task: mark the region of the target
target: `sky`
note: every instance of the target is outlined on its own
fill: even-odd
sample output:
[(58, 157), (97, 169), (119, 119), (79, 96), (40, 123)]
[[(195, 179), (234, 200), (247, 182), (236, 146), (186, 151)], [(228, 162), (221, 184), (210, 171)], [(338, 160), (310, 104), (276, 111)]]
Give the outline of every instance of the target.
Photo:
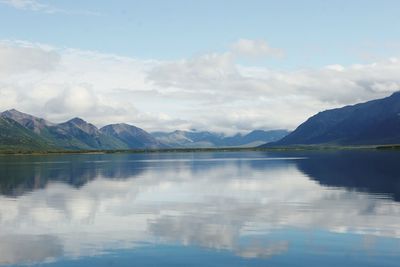
[(400, 1), (318, 1), (216, 0), (124, 1), (88, 0), (82, 1), (0, 0), (0, 110), (15, 109), (57, 122), (61, 122), (78, 116), (100, 127), (107, 124), (123, 122), (132, 124), (149, 131), (206, 130), (229, 134), (249, 132), (254, 129), (294, 129), (309, 117), (320, 111), (387, 96), (400, 88)]

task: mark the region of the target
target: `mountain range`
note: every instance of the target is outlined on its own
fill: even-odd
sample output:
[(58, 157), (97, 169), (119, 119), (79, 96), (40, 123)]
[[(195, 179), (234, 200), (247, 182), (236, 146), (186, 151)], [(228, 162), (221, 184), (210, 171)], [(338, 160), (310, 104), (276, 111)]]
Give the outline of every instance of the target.
[(311, 117), (299, 126), (290, 134), (278, 141), (263, 145), (263, 147), (274, 146), (313, 145), (367, 145), (390, 144), (400, 144), (400, 92), (397, 92), (388, 97), (335, 109), (323, 111)]
[(231, 136), (205, 131), (194, 131), (154, 132), (150, 134), (143, 129), (124, 123), (107, 125), (99, 129), (94, 125), (79, 118), (74, 118), (65, 122), (57, 124), (13, 109), (0, 113), (0, 149), (16, 151), (23, 150), (97, 150), (167, 148), (197, 148), (220, 147), (265, 147), (311, 145), (371, 145), (400, 144), (400, 92), (397, 92), (388, 97), (320, 112), (310, 118), (300, 125), (292, 132), (285, 130), (275, 130), (269, 131), (255, 130), (247, 134), (238, 134)]
[(22, 149), (41, 149), (45, 150), (52, 149), (57, 149), (80, 150), (85, 149), (89, 150), (104, 149), (130, 149), (157, 148), (164, 146), (148, 133), (139, 128), (125, 124), (117, 124), (109, 125), (99, 129), (94, 125), (79, 118), (74, 118), (65, 122), (57, 124), (49, 122), (43, 119), (11, 109), (0, 114), (0, 143), (2, 148), (7, 149), (17, 148)]
[(0, 113), (0, 149), (16, 151), (21, 150), (100, 150), (133, 149), (178, 148), (213, 147), (223, 147), (256, 146), (264, 143), (278, 140), (289, 133), (285, 130), (265, 131), (257, 130), (245, 135), (239, 134), (229, 137), (220, 134), (209, 132), (185, 131), (177, 131), (169, 133), (159, 132), (151, 134), (135, 126), (123, 123), (107, 125), (99, 129), (94, 125), (79, 118), (74, 118), (65, 122), (56, 124), (40, 118), (12, 109)]
[(239, 133), (233, 136), (226, 136), (223, 134), (214, 133), (206, 131), (182, 131), (178, 130), (173, 132), (155, 132), (151, 134), (159, 141), (171, 147), (184, 148), (194, 148), (217, 147), (255, 147), (260, 145), (278, 140), (290, 133), (286, 130), (272, 130), (268, 131), (260, 130), (255, 130), (247, 134), (241, 134)]

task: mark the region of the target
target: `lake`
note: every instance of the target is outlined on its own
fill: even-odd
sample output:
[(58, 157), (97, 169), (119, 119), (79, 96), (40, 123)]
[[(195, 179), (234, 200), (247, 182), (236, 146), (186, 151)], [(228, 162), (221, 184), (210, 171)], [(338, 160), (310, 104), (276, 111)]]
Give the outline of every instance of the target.
[(0, 266), (32, 265), (37, 266), (400, 266), (400, 151), (328, 151), (323, 152), (251, 152), (112, 154), (49, 155), (43, 156), (0, 156)]

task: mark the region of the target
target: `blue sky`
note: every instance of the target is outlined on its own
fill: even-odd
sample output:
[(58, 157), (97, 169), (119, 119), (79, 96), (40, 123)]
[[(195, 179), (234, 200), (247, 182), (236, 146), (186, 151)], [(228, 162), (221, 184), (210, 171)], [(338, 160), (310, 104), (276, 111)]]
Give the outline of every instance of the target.
[(219, 0), (207, 1), (106, 1), (40, 1), (47, 6), (66, 12), (54, 12), (23, 10), (4, 5), (0, 5), (0, 22), (1, 26), (0, 39), (17, 39), (88, 50), (93, 50), (145, 59), (178, 59), (212, 51), (222, 51), (238, 38), (257, 39), (265, 39), (272, 45), (284, 49), (287, 55), (285, 60), (262, 61), (256, 63), (283, 68), (292, 68), (304, 66), (314, 67), (330, 64), (348, 64), (368, 61), (367, 55), (380, 57), (389, 56), (400, 49), (399, 39), (400, 31), (399, 1), (265, 1), (226, 1)]
[[(199, 128), (225, 132), (248, 131), (254, 128), (293, 128), (309, 116), (320, 110), (385, 96), (398, 89), (400, 81), (396, 74), (400, 49), (400, 1), (224, 1), (220, 0), (184, 1), (89, 1), (0, 0), (0, 58), (3, 62), (3, 80), (0, 84), (0, 95), (9, 99), (0, 103), (2, 109), (14, 107), (54, 120), (63, 120), (76, 115), (92, 120), (99, 125), (105, 124), (107, 119), (134, 123), (152, 130)], [(91, 98), (97, 99), (95, 105), (84, 107), (83, 101)], [(60, 105), (61, 98), (82, 99)], [(105, 118), (96, 116), (103, 113), (116, 115)], [(231, 117), (216, 120), (214, 114)], [(40, 95), (45, 93), (47, 100), (38, 101)], [(99, 84), (99, 80), (105, 77), (110, 79)], [(27, 88), (37, 95), (26, 94)], [(74, 110), (73, 102), (80, 102)], [(110, 96), (116, 97), (111, 105)], [(42, 88), (53, 88), (48, 92)]]

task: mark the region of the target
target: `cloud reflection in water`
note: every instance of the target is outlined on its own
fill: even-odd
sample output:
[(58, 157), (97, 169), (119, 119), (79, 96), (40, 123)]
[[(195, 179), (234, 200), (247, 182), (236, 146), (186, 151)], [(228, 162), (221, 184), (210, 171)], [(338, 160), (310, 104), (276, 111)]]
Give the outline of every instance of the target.
[[(299, 229), (308, 230), (319, 229), (336, 233), (353, 233), (381, 237), (400, 237), (400, 205), (389, 198), (339, 187), (325, 187), (319, 184), (318, 177), (309, 178), (310, 172), (304, 171), (304, 165), (311, 158), (279, 158), (272, 160), (270, 155), (261, 153), (247, 153), (239, 154), (244, 160), (231, 153), (217, 154), (151, 155), (118, 155), (86, 156), (72, 162), (69, 155), (62, 159), (69, 164), (60, 164), (60, 158), (45, 158), (51, 163), (41, 164), (40, 168), (35, 167), (42, 158), (31, 158), (32, 164), (26, 164), (23, 171), (34, 173), (35, 184), (30, 180), (17, 185), (19, 194), (15, 195), (15, 188), (7, 187), (13, 193), (0, 196), (0, 264), (11, 263), (15, 264), (53, 260), (62, 256), (69, 258), (98, 255), (116, 249), (134, 248), (144, 243), (157, 244), (176, 244), (205, 247), (210, 249), (231, 251), (238, 256), (246, 258), (265, 258), (284, 253), (291, 247), (287, 240), (268, 241), (268, 234), (278, 229)], [(243, 246), (244, 237), (254, 241)], [(0, 168), (8, 168), (4, 160)], [(70, 174), (71, 168), (78, 177)], [(80, 182), (75, 184), (72, 178)]]

